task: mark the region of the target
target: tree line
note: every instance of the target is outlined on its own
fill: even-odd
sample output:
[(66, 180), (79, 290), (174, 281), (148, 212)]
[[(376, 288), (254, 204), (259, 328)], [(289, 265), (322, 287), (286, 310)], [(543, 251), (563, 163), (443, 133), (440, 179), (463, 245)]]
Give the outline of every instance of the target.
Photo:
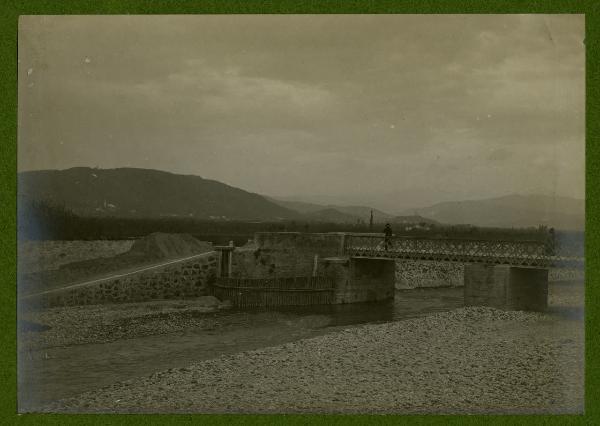
[[(177, 233), (187, 233), (216, 242), (220, 244), (231, 238), (237, 243), (252, 237), (255, 232), (267, 231), (274, 232), (383, 232), (383, 226), (377, 224), (371, 225), (364, 223), (347, 224), (318, 222), (309, 222), (293, 220), (264, 222), (256, 221), (216, 221), (187, 218), (140, 218), (79, 216), (63, 205), (42, 201), (20, 200), (18, 212), (18, 238), (24, 240), (111, 240), (137, 238), (154, 232)], [(502, 228), (478, 227), (470, 225), (455, 225), (423, 224), (419, 226), (391, 223), (395, 236), (430, 238), (447, 238), (501, 240), (528, 240), (547, 241), (551, 233), (548, 227), (542, 226), (527, 228)]]

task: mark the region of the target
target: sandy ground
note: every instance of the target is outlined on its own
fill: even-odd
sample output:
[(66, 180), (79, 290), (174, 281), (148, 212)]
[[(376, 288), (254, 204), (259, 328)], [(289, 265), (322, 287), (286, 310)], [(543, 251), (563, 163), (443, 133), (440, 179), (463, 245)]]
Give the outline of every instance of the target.
[(361, 413), (580, 413), (583, 409), (583, 327), (582, 321), (553, 314), (499, 311), (491, 308), (462, 308), (452, 311), (415, 319), (376, 325), (368, 325), (283, 345), (231, 355), (197, 363), (184, 368), (158, 372), (148, 377), (119, 383), (45, 406), (40, 410), (54, 412), (144, 412)]

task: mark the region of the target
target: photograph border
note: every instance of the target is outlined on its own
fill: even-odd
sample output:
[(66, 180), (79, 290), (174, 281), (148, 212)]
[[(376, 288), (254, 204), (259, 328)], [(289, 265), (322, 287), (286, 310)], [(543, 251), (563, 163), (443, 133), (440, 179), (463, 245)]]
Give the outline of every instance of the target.
[[(599, 100), (600, 76), (600, 7), (597, 0), (478, 0), (343, 1), (240, 0), (205, 1), (99, 0), (39, 0), (17, 1), (4, 0), (0, 6), (0, 26), (3, 35), (0, 41), (0, 86), (3, 94), (0, 104), (0, 137), (2, 142), (0, 194), (2, 205), (0, 224), (2, 235), (0, 240), (1, 312), (3, 331), (0, 338), (3, 388), (0, 396), (3, 424), (128, 424), (189, 424), (197, 422), (216, 424), (265, 424), (269, 423), (304, 424), (396, 424), (400, 423), (482, 425), (527, 423), (549, 425), (600, 424), (599, 359), (600, 353), (600, 288), (596, 285), (600, 271), (600, 258), (597, 254), (600, 242), (600, 208), (600, 146), (597, 139), (600, 134), (600, 107)], [(435, 415), (244, 415), (227, 414), (219, 415), (191, 414), (187, 415), (47, 414), (16, 414), (16, 256), (17, 96), (17, 39), (18, 19), (20, 15), (103, 14), (291, 14), (308, 14), (409, 13), (413, 14), (496, 13), (568, 13), (585, 14), (586, 75), (586, 254), (585, 277), (586, 287), (585, 302), (586, 360), (585, 414), (552, 416), (474, 415), (441, 416)]]

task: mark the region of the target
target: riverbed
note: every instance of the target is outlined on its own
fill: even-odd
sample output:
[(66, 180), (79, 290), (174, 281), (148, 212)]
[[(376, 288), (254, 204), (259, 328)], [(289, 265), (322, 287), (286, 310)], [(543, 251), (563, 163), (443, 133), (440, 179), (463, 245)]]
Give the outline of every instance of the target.
[[(382, 324), (402, 322), (457, 309), (463, 306), (462, 288), (438, 288), (397, 292), (394, 300), (387, 303), (282, 309), (275, 311), (225, 311), (206, 313), (198, 311), (188, 319), (189, 307), (180, 307), (173, 316), (161, 318), (156, 324), (172, 324), (162, 329), (156, 327), (155, 333), (136, 333), (141, 326), (123, 321), (117, 323), (133, 332), (85, 339), (83, 343), (64, 341), (62, 345), (52, 345), (50, 341), (32, 350), (20, 352), (20, 411), (35, 411), (42, 406), (87, 392), (92, 392), (115, 383), (130, 380), (142, 380), (158, 371), (177, 370), (196, 363), (269, 347), (278, 347), (305, 339), (321, 337), (368, 324)], [(579, 285), (554, 285), (550, 287), (550, 309), (549, 318), (560, 323), (578, 324), (583, 331), (583, 287)], [(229, 411), (217, 404), (215, 410)], [(116, 326), (110, 322), (104, 329)]]

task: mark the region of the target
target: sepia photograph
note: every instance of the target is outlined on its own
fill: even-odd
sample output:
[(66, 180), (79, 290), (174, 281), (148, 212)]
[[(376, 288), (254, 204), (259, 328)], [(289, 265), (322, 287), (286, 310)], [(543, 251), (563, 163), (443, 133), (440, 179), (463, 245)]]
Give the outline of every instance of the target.
[(225, 15), (22, 15), (18, 27), (17, 240), (17, 407), (19, 413), (447, 414), (585, 414), (584, 250), (585, 232), (585, 16), (581, 14), (367, 14)]

